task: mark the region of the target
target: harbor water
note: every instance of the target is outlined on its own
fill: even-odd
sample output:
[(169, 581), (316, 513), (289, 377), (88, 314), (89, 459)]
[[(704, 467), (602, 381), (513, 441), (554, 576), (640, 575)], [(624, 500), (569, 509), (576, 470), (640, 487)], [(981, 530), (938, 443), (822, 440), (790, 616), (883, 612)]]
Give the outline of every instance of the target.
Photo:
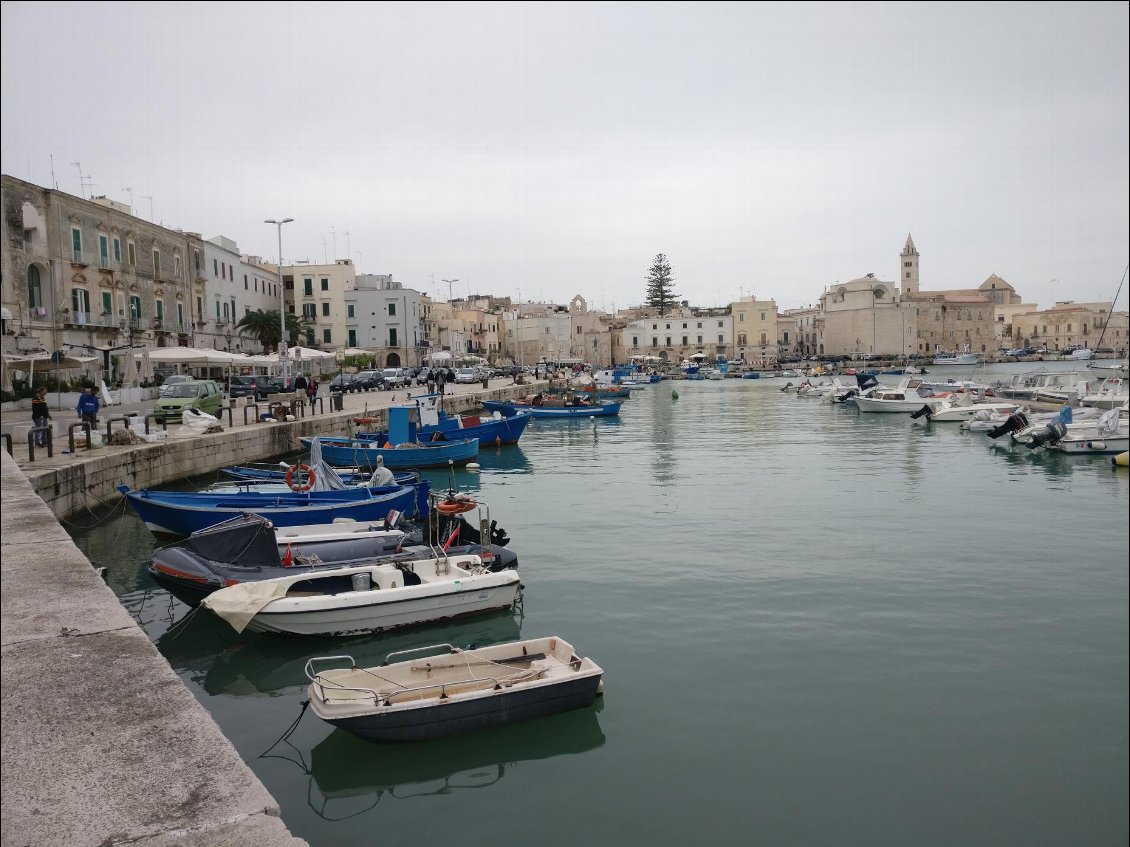
[[(108, 573), (108, 582), (280, 804), (290, 831), (316, 845), (486, 843), (499, 847), (531, 845), (741, 843), (837, 845), (1125, 845), (1128, 837), (1128, 477), (1105, 457), (1070, 457), (995, 444), (982, 434), (894, 415), (870, 415), (781, 392), (784, 379), (652, 384), (623, 403), (620, 418), (533, 422), (518, 446), (486, 449), (478, 471), (457, 471), (458, 485), (479, 495), (512, 538), (526, 590), (519, 610), (377, 637), (309, 640), (235, 633), (202, 610), (178, 627), (188, 610), (151, 582), (144, 566), (157, 543), (135, 516), (119, 512), (91, 529), (74, 529), (77, 544)], [(377, 664), (390, 651), (443, 642), (481, 645), (541, 635), (559, 635), (605, 668), (605, 693), (593, 708), (453, 739), (405, 745), (375, 745), (331, 729), (308, 711), (284, 740), (307, 695), (303, 665), (313, 655), (351, 654), (362, 665)], [(1029, 364), (977, 371), (981, 381), (1005, 377)]]

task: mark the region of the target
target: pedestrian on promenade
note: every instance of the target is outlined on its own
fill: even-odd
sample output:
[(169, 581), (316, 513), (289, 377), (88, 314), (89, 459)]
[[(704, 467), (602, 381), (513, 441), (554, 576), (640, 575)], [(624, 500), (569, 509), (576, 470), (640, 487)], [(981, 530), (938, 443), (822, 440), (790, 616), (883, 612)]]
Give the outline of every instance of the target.
[(308, 399), (312, 402), (318, 391), (319, 385), (316, 379), (312, 375), (307, 384), (307, 393)]
[(307, 390), (308, 384), (306, 377), (303, 374), (299, 373), (294, 380), (293, 385), (293, 390), (305, 394)]
[[(47, 401), (48, 388), (41, 386), (32, 402), (32, 410), (33, 426), (37, 428), (47, 426), (51, 420), (50, 412)], [(35, 446), (45, 447), (47, 443), (47, 435), (38, 431), (35, 435)]]
[(81, 393), (76, 407), (76, 411), (82, 421), (89, 423), (93, 429), (97, 424), (97, 418), (100, 406), (96, 388), (92, 387)]

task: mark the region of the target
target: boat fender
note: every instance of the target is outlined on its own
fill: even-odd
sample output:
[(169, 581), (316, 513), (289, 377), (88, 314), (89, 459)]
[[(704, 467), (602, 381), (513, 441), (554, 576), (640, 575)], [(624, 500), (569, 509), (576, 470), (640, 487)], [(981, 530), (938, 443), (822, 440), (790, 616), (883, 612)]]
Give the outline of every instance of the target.
[[(303, 463), (298, 463), (289, 467), (285, 475), (285, 483), (291, 490), (299, 493), (308, 491), (312, 489), (315, 483), (315, 473), (312, 467)], [(295, 471), (304, 471), (306, 474), (306, 482), (298, 482), (295, 478)]]
[(1091, 441), (1086, 443), (1089, 449), (1100, 450), (1106, 450), (1106, 443), (1102, 441)]

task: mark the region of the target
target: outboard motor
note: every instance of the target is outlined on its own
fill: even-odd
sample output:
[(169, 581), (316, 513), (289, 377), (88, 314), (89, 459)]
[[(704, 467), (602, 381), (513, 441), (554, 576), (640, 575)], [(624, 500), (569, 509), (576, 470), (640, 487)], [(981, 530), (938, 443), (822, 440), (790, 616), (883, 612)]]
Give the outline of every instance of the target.
[(988, 437), (995, 439), (1006, 434), (1019, 431), (1025, 428), (1029, 425), (1028, 420), (1024, 414), (1018, 411), (1009, 416), (1003, 423), (987, 432)]
[(910, 417), (913, 419), (917, 419), (923, 416), (926, 416), (928, 420), (932, 417), (933, 410), (930, 404), (925, 404), (922, 408), (917, 411), (912, 413)]
[(1027, 445), (1031, 449), (1035, 449), (1049, 443), (1059, 441), (1067, 432), (1066, 427), (1061, 421), (1055, 420), (1048, 424), (1044, 431), (1036, 434), (1030, 440)]

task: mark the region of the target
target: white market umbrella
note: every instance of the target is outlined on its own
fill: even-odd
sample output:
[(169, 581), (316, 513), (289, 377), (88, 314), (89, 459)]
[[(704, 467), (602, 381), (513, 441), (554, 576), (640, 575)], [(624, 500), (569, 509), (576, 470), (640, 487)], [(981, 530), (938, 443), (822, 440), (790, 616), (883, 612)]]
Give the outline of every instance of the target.
[(142, 381), (152, 382), (154, 378), (154, 370), (148, 350), (143, 350), (140, 357), (140, 367), (139, 371)]
[(127, 352), (126, 355), (119, 357), (119, 364), (118, 366), (121, 370), (121, 381), (123, 387), (130, 387), (139, 381), (139, 378), (136, 357)]
[(300, 346), (288, 348), (288, 356), (293, 360), (309, 360), (316, 359), (335, 358), (333, 353)]
[(134, 354), (137, 358), (147, 353), (151, 362), (166, 364), (192, 364), (203, 365), (209, 363), (209, 353), (215, 351), (188, 347), (168, 347), (153, 349)]
[(342, 355), (346, 357), (357, 356), (367, 356), (372, 357), (376, 355), (373, 352), (359, 348), (351, 348), (347, 348), (341, 351)]

